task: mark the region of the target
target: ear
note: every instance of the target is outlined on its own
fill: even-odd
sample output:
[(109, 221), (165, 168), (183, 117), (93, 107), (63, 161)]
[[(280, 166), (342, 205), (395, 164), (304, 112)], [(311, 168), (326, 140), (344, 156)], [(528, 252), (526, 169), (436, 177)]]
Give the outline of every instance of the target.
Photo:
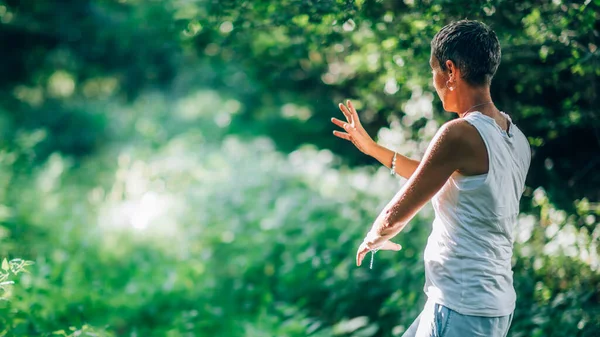
[(460, 71), (456, 65), (452, 60), (447, 60), (445, 63), (446, 68), (449, 76), (455, 79), (458, 79), (460, 76)]

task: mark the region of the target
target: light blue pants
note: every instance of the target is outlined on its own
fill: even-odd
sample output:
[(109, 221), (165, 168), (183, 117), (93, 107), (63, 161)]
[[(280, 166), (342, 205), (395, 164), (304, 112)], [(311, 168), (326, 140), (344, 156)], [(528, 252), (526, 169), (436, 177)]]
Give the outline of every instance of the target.
[(415, 320), (402, 337), (506, 337), (512, 320), (512, 314), (506, 316), (496, 317), (487, 317), (463, 315), (442, 305), (435, 303), (432, 301), (427, 301), (424, 309), (421, 313)]

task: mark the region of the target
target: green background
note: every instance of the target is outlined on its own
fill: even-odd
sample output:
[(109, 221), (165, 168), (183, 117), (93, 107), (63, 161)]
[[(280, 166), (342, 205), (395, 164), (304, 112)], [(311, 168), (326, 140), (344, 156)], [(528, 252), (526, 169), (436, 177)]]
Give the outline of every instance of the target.
[(502, 62), (492, 85), (494, 102), (527, 134), (534, 154), (515, 234), (514, 281), (519, 299), (509, 337), (592, 336), (600, 335), (600, 226), (600, 116), (598, 112), (600, 1), (391, 1), (282, 0), (278, 1), (0, 0), (0, 258), (34, 261), (16, 276), (18, 260), (2, 265), (0, 280), (15, 281), (0, 288), (0, 336), (400, 336), (420, 311), (424, 302), (422, 253), (433, 215), (428, 205), (397, 238), (403, 251), (377, 253), (373, 270), (353, 264), (357, 247), (379, 212), (405, 181), (388, 175), (390, 171), (332, 134), (331, 116), (341, 118), (337, 103), (352, 99), (368, 132), (380, 143), (415, 159), (420, 157), (438, 127), (453, 116), (443, 110), (432, 86), (428, 63), (431, 37), (446, 23), (463, 18), (483, 20), (495, 30), (502, 45)]

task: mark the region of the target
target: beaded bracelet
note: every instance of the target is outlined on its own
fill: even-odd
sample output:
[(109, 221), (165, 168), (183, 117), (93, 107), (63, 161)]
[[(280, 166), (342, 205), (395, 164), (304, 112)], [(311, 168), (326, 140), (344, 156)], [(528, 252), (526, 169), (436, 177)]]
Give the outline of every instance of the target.
[(394, 153), (392, 161), (391, 169), (390, 174), (392, 175), (396, 175), (395, 166), (396, 158), (397, 154), (394, 150)]
[(372, 271), (373, 266), (374, 256), (377, 251), (378, 250), (371, 250), (370, 268)]
[(370, 269), (372, 269), (373, 265), (374, 257), (375, 253), (383, 246), (383, 244), (377, 248), (373, 248), (373, 249), (368, 246), (369, 245), (365, 243), (365, 246), (370, 250), (371, 254), (370, 265)]

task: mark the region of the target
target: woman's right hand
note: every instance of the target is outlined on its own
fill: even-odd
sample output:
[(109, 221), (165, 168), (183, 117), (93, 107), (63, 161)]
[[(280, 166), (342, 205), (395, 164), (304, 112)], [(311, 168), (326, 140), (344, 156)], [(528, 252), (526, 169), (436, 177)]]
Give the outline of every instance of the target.
[(376, 145), (375, 141), (371, 138), (361, 124), (357, 113), (349, 99), (347, 102), (347, 107), (342, 103), (338, 104), (340, 109), (346, 118), (347, 122), (344, 122), (336, 118), (332, 118), (331, 121), (336, 125), (344, 129), (347, 132), (341, 132), (336, 130), (332, 132), (337, 137), (348, 140), (351, 142), (362, 152), (369, 155), (372, 148)]

